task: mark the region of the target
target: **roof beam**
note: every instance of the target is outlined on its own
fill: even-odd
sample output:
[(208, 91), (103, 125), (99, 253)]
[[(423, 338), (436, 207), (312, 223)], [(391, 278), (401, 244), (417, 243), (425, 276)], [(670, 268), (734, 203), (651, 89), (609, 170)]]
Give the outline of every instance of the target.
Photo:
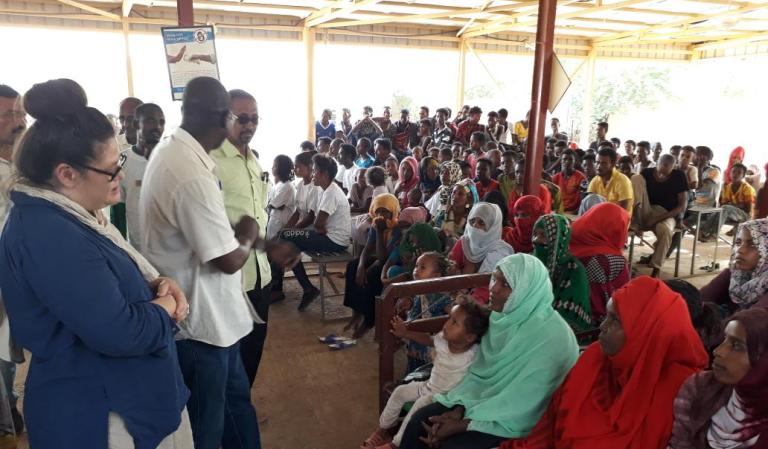
[(108, 12), (92, 6), (73, 0), (58, 0), (58, 2), (63, 4), (77, 8), (88, 12), (115, 20), (119, 21), (121, 17), (116, 14)]
[[(399, 23), (418, 22), (429, 20), (469, 15), (478, 13), (478, 8), (464, 8), (460, 9), (449, 9), (438, 12), (409, 15), (384, 17), (379, 19), (361, 20), (355, 20), (328, 22), (317, 26), (321, 28), (332, 27), (344, 27), (366, 25), (370, 25), (395, 22)], [(512, 5), (495, 6), (486, 8), (485, 13), (498, 13), (502, 11), (508, 11), (515, 8), (524, 6), (537, 5), (539, 1), (529, 0)]]
[[(464, 25), (458, 32), (456, 35), (458, 37), (462, 36), (463, 33), (472, 26), (476, 19), (476, 16), (472, 16)], [(478, 8), (478, 12), (482, 12), (492, 4), (494, 0), (485, 0), (482, 6)]]
[[(492, 33), (498, 28), (511, 21), (524, 17), (528, 17), (536, 15), (538, 12), (538, 5), (526, 9), (525, 11), (520, 11), (502, 18), (494, 20), (487, 24), (477, 27), (464, 34), (468, 37), (476, 37)], [(579, 0), (558, 0), (558, 6), (563, 6), (578, 2)]]
[(699, 22), (719, 18), (742, 14), (761, 9), (768, 8), (765, 4), (747, 4), (738, 8), (711, 14), (701, 14), (684, 19), (671, 22), (667, 22), (647, 27), (642, 29), (617, 33), (603, 38), (596, 39), (594, 45), (604, 45), (609, 42), (612, 43), (617, 40), (639, 36), (650, 33), (656, 30), (688, 25), (695, 22)]
[(715, 42), (710, 42), (692, 46), (694, 51), (700, 51), (717, 48), (729, 47), (744, 44), (750, 44), (759, 41), (768, 40), (768, 31), (750, 33), (721, 39)]
[(382, 0), (359, 0), (347, 4), (333, 11), (326, 11), (327, 7), (310, 15), (304, 21), (304, 25), (311, 28), (334, 19), (342, 15), (348, 14), (379, 2)]
[(123, 17), (127, 17), (129, 16), (133, 6), (133, 0), (123, 0), (122, 5), (122, 15)]
[[(556, 19), (565, 19), (578, 17), (599, 12), (616, 10), (625, 7), (647, 2), (652, 0), (626, 0), (621, 2), (593, 7), (588, 7), (575, 11), (559, 14)], [(528, 18), (509, 24), (500, 24), (496, 26), (486, 26), (481, 29), (464, 34), (468, 37), (472, 37), (494, 33), (505, 31), (523, 26), (529, 26), (536, 23), (537, 19), (533, 18)], [(572, 0), (561, 0), (558, 5), (562, 5), (574, 3)]]

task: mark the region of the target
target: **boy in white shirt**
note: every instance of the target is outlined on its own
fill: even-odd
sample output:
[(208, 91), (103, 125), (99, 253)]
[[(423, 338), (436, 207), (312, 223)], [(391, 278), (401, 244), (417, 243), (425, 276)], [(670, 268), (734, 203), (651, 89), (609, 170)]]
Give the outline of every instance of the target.
[[(302, 229), (312, 225), (315, 220), (315, 209), (318, 197), (321, 190), (312, 181), (312, 157), (316, 154), (316, 151), (308, 151), (297, 154), (294, 160), (294, 171), (296, 179), (293, 183), (295, 190), (295, 208), (293, 214), (284, 227), (285, 229), (292, 228), (297, 228)], [(284, 299), (283, 286), (284, 270), (280, 267), (270, 263), (272, 271), (272, 282), (271, 286), (272, 296), (272, 302), (280, 301)]]
[[(312, 159), (313, 165), (312, 182), (322, 190), (314, 207), (315, 217), (311, 227), (300, 229), (285, 229), (280, 234), (280, 238), (292, 242), (302, 251), (323, 252), (340, 252), (346, 250), (350, 243), (351, 225), (351, 215), (349, 203), (342, 189), (334, 181), (337, 171), (336, 163), (330, 158), (324, 155), (316, 154)], [(292, 270), (304, 291), (298, 310), (303, 311), (321, 293), (310, 281), (304, 268), (303, 263), (299, 262)]]
[(334, 180), (341, 185), (345, 193), (349, 192), (352, 186), (356, 183), (358, 168), (354, 163), (355, 158), (357, 153), (355, 147), (350, 144), (343, 144), (339, 151), (337, 173)]
[(372, 167), (367, 170), (366, 175), (367, 184), (372, 187), (372, 199), (382, 194), (390, 193), (386, 185), (386, 177), (384, 169), (380, 167)]

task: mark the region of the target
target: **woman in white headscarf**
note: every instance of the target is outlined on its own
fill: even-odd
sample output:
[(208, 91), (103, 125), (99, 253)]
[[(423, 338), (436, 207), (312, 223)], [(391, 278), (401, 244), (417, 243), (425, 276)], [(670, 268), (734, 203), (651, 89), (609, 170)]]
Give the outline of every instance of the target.
[[(454, 246), (449, 257), (456, 265), (462, 274), (467, 274), (487, 272), (492, 272), (497, 262), (507, 256), (515, 253), (512, 246), (502, 240), (502, 230), (503, 222), (501, 210), (497, 205), (485, 202), (479, 202), (471, 210), (468, 219), (468, 224), (464, 234)], [(472, 295), (475, 300), (483, 304), (488, 302), (489, 293), (486, 287), (473, 289)]]

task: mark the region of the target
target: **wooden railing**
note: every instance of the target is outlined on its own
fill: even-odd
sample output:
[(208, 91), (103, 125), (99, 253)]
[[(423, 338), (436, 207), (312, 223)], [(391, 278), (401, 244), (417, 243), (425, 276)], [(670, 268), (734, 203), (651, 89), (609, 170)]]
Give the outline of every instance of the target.
[[(376, 336), (379, 343), (379, 391), (380, 411), (386, 404), (388, 394), (385, 390), (387, 385), (394, 381), (394, 354), (398, 346), (398, 338), (389, 332), (395, 312), (395, 305), (398, 298), (410, 297), (422, 294), (444, 292), (451, 292), (479, 287), (488, 286), (491, 274), (487, 273), (477, 274), (452, 276), (436, 279), (390, 284), (377, 299), (376, 306)], [(447, 317), (437, 317), (417, 320), (408, 323), (408, 329), (419, 332), (438, 333), (442, 327)]]

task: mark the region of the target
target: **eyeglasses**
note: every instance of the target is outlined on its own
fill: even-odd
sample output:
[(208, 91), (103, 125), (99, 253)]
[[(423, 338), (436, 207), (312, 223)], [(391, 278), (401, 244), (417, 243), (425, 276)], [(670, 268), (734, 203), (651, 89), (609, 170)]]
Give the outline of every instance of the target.
[(260, 118), (258, 114), (250, 115), (246, 113), (241, 113), (243, 114), (236, 115), (230, 112), (232, 119), (237, 121), (239, 124), (244, 125), (248, 124), (250, 122), (254, 124), (258, 126)]
[(0, 114), (0, 119), (7, 120), (12, 120), (17, 119), (22, 120), (26, 120), (26, 116), (27, 116), (26, 112), (22, 111), (12, 110), (8, 110), (8, 111), (2, 114)]
[(82, 164), (72, 164), (91, 171), (105, 175), (109, 177), (109, 182), (113, 182), (123, 168), (127, 160), (127, 154), (124, 152), (120, 154), (117, 164), (117, 168), (113, 171), (109, 171), (97, 168)]

